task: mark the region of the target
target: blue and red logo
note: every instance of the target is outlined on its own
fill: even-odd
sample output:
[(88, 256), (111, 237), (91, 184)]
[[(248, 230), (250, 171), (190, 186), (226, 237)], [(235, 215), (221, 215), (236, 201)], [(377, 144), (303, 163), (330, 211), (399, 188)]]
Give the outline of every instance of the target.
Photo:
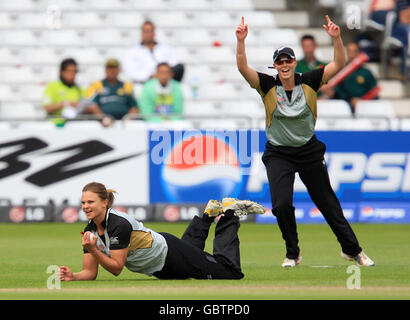
[(210, 199), (217, 199), (221, 200), (224, 197), (237, 197), (240, 191), (242, 182), (241, 168), (237, 152), (224, 138), (221, 138), (216, 135), (208, 135), (199, 133), (185, 136), (181, 140), (177, 141), (164, 152), (164, 157), (162, 162), (156, 165), (151, 162), (150, 175), (150, 199), (151, 203), (155, 202), (192, 203), (202, 203), (206, 202)]

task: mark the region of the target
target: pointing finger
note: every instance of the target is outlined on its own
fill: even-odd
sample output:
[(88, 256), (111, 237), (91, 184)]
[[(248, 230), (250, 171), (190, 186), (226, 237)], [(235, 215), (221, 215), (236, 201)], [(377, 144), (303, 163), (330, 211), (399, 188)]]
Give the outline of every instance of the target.
[(241, 24), (244, 25), (244, 16), (242, 16), (241, 20)]
[(327, 14), (326, 16), (325, 16), (328, 24), (332, 23), (332, 22)]

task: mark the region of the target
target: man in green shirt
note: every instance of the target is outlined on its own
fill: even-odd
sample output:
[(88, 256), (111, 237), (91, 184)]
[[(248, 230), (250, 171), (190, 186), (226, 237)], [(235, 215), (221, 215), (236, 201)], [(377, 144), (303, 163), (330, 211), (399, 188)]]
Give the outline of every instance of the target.
[(60, 79), (49, 83), (45, 88), (41, 99), (43, 107), (49, 116), (62, 116), (66, 118), (71, 118), (75, 117), (77, 108), (80, 100), (83, 98), (85, 93), (83, 89), (78, 86), (75, 82), (75, 78), (78, 71), (77, 64), (75, 60), (71, 58), (67, 58), (62, 61), (60, 65)]
[[(362, 97), (372, 89), (377, 86), (377, 81), (373, 75), (370, 70), (362, 66), (349, 75), (349, 76), (333, 89), (328, 89), (326, 86), (322, 88), (322, 90), (328, 98), (339, 99), (346, 100), (349, 104), (353, 113), (355, 112), (355, 108), (357, 103), (360, 99)], [(355, 59), (361, 52), (358, 44), (354, 42), (351, 42), (346, 45), (347, 51), (348, 63)]]
[(123, 82), (118, 79), (118, 76), (120, 72), (120, 62), (116, 59), (112, 58), (107, 61), (105, 66), (106, 76), (105, 80), (93, 82), (88, 89), (86, 95), (89, 100), (91, 105), (86, 109), (86, 113), (90, 113), (100, 115), (108, 115), (116, 119), (121, 119), (128, 114), (136, 114), (138, 111), (137, 102), (134, 96), (133, 89), (133, 84), (130, 82)]
[(301, 43), (302, 49), (304, 53), (304, 58), (298, 61), (298, 63), (296, 67), (295, 72), (304, 73), (311, 71), (318, 68), (324, 67), (327, 64), (315, 58), (315, 51), (317, 47), (316, 41), (312, 35), (304, 35), (301, 39)]
[(171, 67), (166, 63), (160, 63), (157, 67), (157, 71), (156, 76), (145, 83), (143, 87), (139, 103), (141, 114), (146, 116), (146, 120), (153, 121), (160, 121), (168, 118), (175, 119), (179, 119), (183, 112), (183, 96), (181, 86), (179, 82), (172, 79), (173, 75)]

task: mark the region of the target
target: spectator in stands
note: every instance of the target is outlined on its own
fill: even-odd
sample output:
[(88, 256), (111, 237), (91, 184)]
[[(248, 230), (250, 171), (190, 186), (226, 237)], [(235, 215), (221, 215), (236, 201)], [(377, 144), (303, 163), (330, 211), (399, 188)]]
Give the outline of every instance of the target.
[[(348, 102), (354, 114), (355, 108), (357, 103), (364, 95), (377, 86), (377, 81), (373, 75), (370, 70), (362, 66), (357, 69), (344, 80), (337, 86), (333, 89), (323, 86), (321, 90), (324, 94), (323, 97), (326, 98), (342, 99)], [(357, 43), (353, 42), (349, 42), (346, 46), (347, 50), (348, 63), (355, 59), (361, 52), (359, 47)]]
[(118, 79), (120, 71), (120, 62), (116, 59), (112, 58), (107, 60), (105, 67), (106, 76), (104, 80), (96, 81), (90, 85), (86, 93), (87, 97), (90, 101), (91, 106), (87, 108), (87, 113), (101, 115), (105, 114), (111, 116), (115, 119), (120, 119), (129, 114), (136, 114), (138, 110), (137, 102), (134, 96), (133, 89), (133, 84), (130, 82), (123, 82)]
[(76, 109), (79, 104), (79, 102), (84, 96), (86, 92), (75, 83), (75, 78), (78, 71), (78, 64), (73, 58), (67, 58), (62, 61), (60, 65), (60, 75), (59, 80), (48, 83), (42, 95), (42, 104), (48, 115), (53, 116), (62, 116), (68, 118), (76, 117)]
[(397, 21), (393, 28), (392, 35), (403, 43), (403, 47), (400, 49), (402, 58), (401, 69), (403, 74), (406, 76), (406, 60), (407, 56), (410, 56), (409, 42), (410, 32), (410, 0), (397, 0), (396, 11), (397, 9)]
[(126, 75), (133, 81), (139, 83), (143, 83), (153, 77), (156, 71), (157, 64), (161, 62), (166, 62), (173, 68), (173, 76), (176, 81), (181, 81), (184, 73), (184, 66), (179, 61), (174, 49), (170, 46), (162, 43), (158, 43), (155, 39), (155, 25), (150, 21), (146, 21), (142, 24), (141, 31), (141, 43), (136, 46), (131, 48), (126, 52), (123, 63), (123, 68)]
[(387, 13), (394, 10), (396, 6), (396, 0), (373, 0), (371, 3), (369, 10), (370, 12), (369, 18), (374, 21), (382, 25), (385, 25)]
[(317, 59), (315, 55), (315, 51), (317, 46), (315, 39), (312, 35), (304, 35), (301, 39), (301, 44), (304, 55), (303, 59), (299, 60), (295, 70), (295, 72), (304, 73), (308, 72), (321, 67), (325, 67), (325, 63)]
[(180, 83), (173, 79), (173, 72), (168, 63), (165, 62), (158, 64), (155, 77), (145, 83), (142, 90), (139, 103), (141, 115), (148, 115), (157, 114), (163, 117), (148, 117), (145, 119), (157, 121), (169, 117), (175, 119), (175, 115), (182, 115), (183, 111), (183, 95)]

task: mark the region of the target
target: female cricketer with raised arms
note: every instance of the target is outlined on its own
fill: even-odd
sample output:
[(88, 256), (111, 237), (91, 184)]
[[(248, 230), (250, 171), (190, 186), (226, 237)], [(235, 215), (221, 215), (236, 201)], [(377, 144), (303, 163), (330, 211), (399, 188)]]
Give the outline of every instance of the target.
[[(239, 218), (246, 214), (262, 214), (266, 211), (262, 206), (252, 201), (229, 198), (225, 198), (220, 202), (216, 200), (209, 200), (202, 217), (195, 216), (180, 239), (168, 233), (159, 233), (143, 226), (143, 224), (124, 213), (112, 208), (115, 191), (108, 189), (101, 183), (91, 182), (83, 188), (81, 200), (83, 210), (89, 220), (82, 237), (83, 255), (83, 267), (81, 271), (75, 273), (67, 266), (60, 266), (60, 280), (64, 281), (85, 280), (96, 280), (99, 265), (114, 275), (119, 275), (125, 267), (131, 271), (145, 274), (162, 279), (241, 279), (244, 275), (241, 270), (238, 231), (240, 225)], [(215, 236), (213, 246), (213, 255), (203, 251), (210, 227), (214, 219), (220, 215), (215, 231)]]
[(294, 52), (290, 47), (280, 47), (273, 54), (273, 66), (278, 72), (277, 76), (272, 76), (258, 72), (248, 66), (245, 48), (245, 39), (248, 33), (248, 27), (244, 22), (244, 16), (236, 31), (237, 43), (236, 56), (238, 70), (247, 81), (261, 96), (265, 106), (266, 116), (266, 133), (268, 141), (262, 159), (267, 171), (270, 188), (273, 212), (276, 218), (286, 244), (286, 257), (281, 267), (293, 267), (299, 264), (302, 259), (300, 252), (293, 202), (293, 188), (296, 171), (298, 172), (314, 203), (321, 212), (337, 238), (342, 248), (341, 256), (362, 266), (373, 266), (374, 262), (363, 252), (353, 231), (345, 217), (339, 202), (330, 184), (324, 156), (326, 146), (315, 137), (314, 130), (317, 114), (317, 91), (345, 66), (345, 53), (339, 27), (326, 16), (327, 24), (322, 26), (333, 39), (334, 53), (334, 60), (322, 68), (304, 74), (294, 73), (297, 63)]

